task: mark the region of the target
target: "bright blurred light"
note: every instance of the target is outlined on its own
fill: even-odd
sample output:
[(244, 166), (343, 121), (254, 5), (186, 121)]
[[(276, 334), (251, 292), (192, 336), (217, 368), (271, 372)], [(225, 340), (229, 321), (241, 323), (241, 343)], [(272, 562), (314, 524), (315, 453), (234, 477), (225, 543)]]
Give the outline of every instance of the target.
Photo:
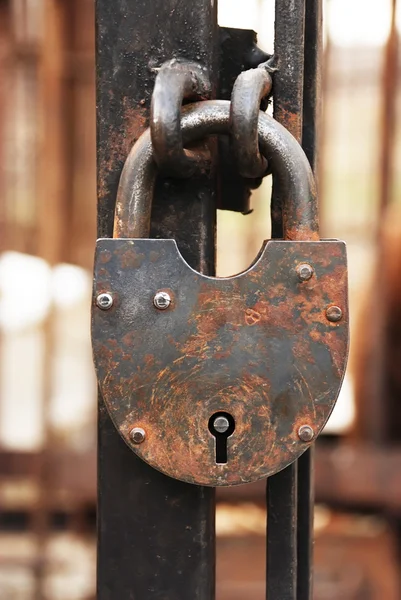
[[(53, 268), (42, 259), (17, 252), (6, 252), (0, 256), (0, 320), (2, 360), (0, 364), (0, 446), (27, 451), (39, 448), (44, 440), (43, 401), (45, 394), (50, 394), (47, 417), (55, 432), (61, 435), (77, 430), (88, 422), (93, 412), (96, 384), (93, 372), (89, 339), (90, 315), (91, 275), (79, 267), (62, 263)], [(79, 436), (75, 440), (81, 445), (87, 443), (91, 438)], [(45, 367), (50, 375), (46, 384)], [(47, 330), (43, 326), (51, 315), (51, 320), (47, 322)]]
[(50, 293), (51, 270), (48, 264), (42, 259), (15, 252), (6, 252), (0, 256), (0, 292), (1, 296), (0, 307), (0, 326), (3, 331), (14, 331), (23, 330), (43, 320), (47, 315), (51, 298)]
[(91, 288), (91, 276), (86, 271), (79, 267), (68, 264), (60, 264), (53, 268), (52, 288), (54, 303), (61, 308), (68, 308), (78, 303), (83, 299), (88, 298), (88, 292)]
[(253, 29), (257, 34), (258, 46), (268, 53), (273, 53), (274, 41), (274, 0), (245, 0), (219, 0), (218, 9), (218, 17), (219, 25), (223, 27), (229, 27), (241, 29)]
[(58, 265), (52, 270), (48, 264), (42, 259), (32, 256), (15, 252), (6, 252), (0, 256), (0, 328), (5, 332), (24, 330), (43, 321), (48, 314), (49, 308), (52, 301), (60, 308), (75, 306), (88, 296), (91, 285), (91, 276), (80, 267), (64, 264)]
[[(326, 0), (325, 21), (330, 33), (333, 43), (340, 46), (380, 46), (384, 44), (388, 36), (391, 14), (391, 0)], [(274, 0), (249, 0), (245, 2), (241, 0), (219, 0), (218, 11), (219, 25), (243, 29), (252, 29), (257, 31), (260, 45), (268, 51), (272, 51), (274, 16)], [(397, 15), (398, 28), (401, 29), (401, 8)]]
[(355, 414), (355, 402), (353, 381), (349, 373), (347, 373), (344, 379), (342, 387), (336, 404), (332, 414), (324, 430), (325, 433), (336, 434), (341, 434), (349, 432), (354, 424)]
[(389, 32), (391, 13), (391, 0), (329, 0), (327, 4), (326, 19), (331, 39), (334, 44), (341, 46), (380, 46), (385, 43)]
[(219, 0), (218, 7), (218, 17), (219, 25), (225, 27), (230, 27), (234, 28), (259, 30), (259, 8), (261, 3), (257, 0), (248, 0), (245, 2), (242, 0)]

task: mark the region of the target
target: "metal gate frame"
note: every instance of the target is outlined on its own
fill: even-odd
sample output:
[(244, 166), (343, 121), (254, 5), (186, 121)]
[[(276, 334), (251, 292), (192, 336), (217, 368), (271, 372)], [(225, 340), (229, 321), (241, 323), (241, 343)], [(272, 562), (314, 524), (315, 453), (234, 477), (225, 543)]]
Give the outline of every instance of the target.
[[(215, 596), (215, 490), (186, 484), (164, 476), (137, 458), (123, 442), (108, 415), (103, 400), (99, 395), (98, 447), (98, 600), (152, 599), (183, 600), (213, 600)], [(157, 69), (168, 59), (179, 57), (202, 63), (209, 70), (214, 96), (221, 97), (219, 85), (227, 74), (220, 71), (228, 61), (221, 57), (221, 38), (217, 24), (217, 0), (152, 0), (96, 0), (97, 58), (98, 202), (98, 237), (112, 237), (114, 208), (119, 176), (129, 150), (149, 124), (150, 101)], [(274, 116), (300, 140), (312, 166), (316, 170), (316, 149), (320, 78), (321, 26), (321, 0), (276, 0), (275, 29), (275, 59), (278, 69), (274, 77)], [(270, 600), (310, 600), (312, 595), (313, 455), (308, 451), (300, 460), (267, 481), (268, 524), (266, 597)], [(215, 209), (218, 202), (216, 181), (218, 174), (213, 168), (210, 173), (187, 180), (163, 180), (157, 185), (152, 220), (152, 236), (176, 239), (183, 256), (194, 269), (214, 275)], [(272, 237), (282, 237), (280, 190), (274, 189), (272, 203)], [(238, 72), (244, 67), (238, 63)]]

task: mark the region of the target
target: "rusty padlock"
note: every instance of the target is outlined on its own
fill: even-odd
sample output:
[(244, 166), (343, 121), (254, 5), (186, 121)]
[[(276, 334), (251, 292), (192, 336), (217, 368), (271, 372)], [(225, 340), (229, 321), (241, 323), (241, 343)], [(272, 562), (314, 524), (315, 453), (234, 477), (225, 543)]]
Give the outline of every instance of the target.
[[(95, 262), (92, 325), (93, 352), (100, 389), (111, 417), (122, 438), (140, 458), (167, 475), (194, 484), (214, 486), (248, 483), (276, 473), (298, 458), (320, 434), (334, 406), (343, 380), (348, 350), (347, 265), (345, 243), (335, 240), (319, 240), (315, 183), (305, 154), (291, 134), (269, 116), (259, 113), (259, 145), (279, 182), (284, 201), (283, 213), (285, 240), (266, 241), (254, 263), (245, 271), (232, 277), (214, 278), (195, 272), (183, 259), (173, 239), (148, 239), (154, 182), (156, 173), (149, 130), (139, 139), (129, 155), (121, 177), (116, 205), (114, 239), (98, 239)], [(183, 137), (185, 144), (209, 135), (229, 132), (230, 103), (226, 101), (206, 101), (185, 107), (182, 117)]]

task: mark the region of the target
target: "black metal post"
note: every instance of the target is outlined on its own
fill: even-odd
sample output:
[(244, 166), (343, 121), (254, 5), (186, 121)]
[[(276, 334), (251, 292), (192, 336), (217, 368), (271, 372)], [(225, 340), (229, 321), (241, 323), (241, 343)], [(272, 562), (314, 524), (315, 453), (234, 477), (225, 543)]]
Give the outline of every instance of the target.
[[(322, 0), (306, 0), (305, 13), (304, 87), (303, 94), (303, 116), (302, 145), (316, 177), (318, 173), (318, 155), (319, 133), (321, 90), (322, 34)], [(312, 600), (313, 592), (313, 528), (314, 506), (314, 449), (312, 448), (305, 453), (298, 461), (298, 517), (297, 554), (298, 566), (297, 589), (297, 600)]]
[[(168, 600), (213, 600), (215, 592), (215, 493), (213, 489), (188, 485), (163, 476), (140, 460), (127, 448), (112, 424), (101, 397), (99, 397), (98, 464), (99, 499), (98, 520), (98, 565), (97, 600), (144, 600), (156, 598)], [(186, 0), (96, 0), (97, 39), (98, 200), (98, 235), (112, 236), (114, 206), (119, 177), (125, 159), (132, 145), (149, 124), (150, 99), (157, 70), (166, 59), (181, 57), (200, 62), (209, 69), (212, 85), (216, 90), (217, 3), (204, 0), (189, 4)], [(157, 186), (152, 223), (152, 236), (174, 237), (187, 261), (196, 269), (210, 274), (214, 273), (215, 190), (213, 169), (209, 174), (189, 181), (161, 180)]]
[[(302, 139), (303, 105), (304, 65), (305, 31), (305, 0), (282, 0), (275, 3), (275, 33), (274, 52), (278, 70), (275, 74), (274, 81), (274, 118), (286, 127), (300, 143)], [(272, 238), (283, 238), (281, 211), (281, 202), (280, 191), (276, 182), (274, 187), (271, 212), (272, 216)]]
[[(320, 98), (321, 21), (322, 13), (321, 0), (297, 0), (290, 10), (289, 2), (276, 3), (275, 52), (278, 70), (275, 77), (274, 104), (275, 118), (289, 129), (302, 145), (315, 172), (316, 168), (316, 157), (318, 110)], [(268, 506), (267, 547), (267, 581), (266, 592), (268, 600), (312, 600), (313, 512), (313, 451), (307, 451), (299, 461), (268, 480), (267, 493)], [(280, 188), (275, 184), (272, 199), (272, 237), (282, 237), (282, 222)]]
[(267, 528), (267, 565), (266, 596), (268, 600), (297, 600), (297, 507), (298, 485), (298, 464), (297, 461), (279, 473), (268, 479), (267, 486), (268, 519)]
[[(298, 555), (297, 548), (298, 508), (298, 463), (296, 462), (267, 481), (267, 508), (268, 512), (267, 531), (267, 563), (266, 594), (267, 600), (297, 600)], [(286, 1), (276, 2), (275, 15), (275, 57), (278, 68), (274, 82), (274, 116), (281, 123), (301, 142), (302, 136), (303, 96), (304, 76), (305, 8), (305, 0), (297, 0), (293, 2)], [(282, 200), (279, 187), (275, 182), (272, 197), (272, 238), (283, 238), (282, 209)]]
[[(137, 458), (124, 444), (111, 422), (101, 397), (99, 397), (99, 425), (98, 600), (150, 599), (181, 600), (212, 600), (215, 596), (215, 494), (213, 489), (188, 485), (165, 477)], [(207, 0), (191, 3), (185, 0), (128, 0), (97, 0), (98, 235), (111, 237), (117, 186), (124, 160), (133, 144), (149, 124), (150, 100), (157, 71), (166, 60), (179, 57), (202, 63), (208, 68), (213, 89), (217, 89), (217, 3)], [(287, 127), (299, 141), (304, 137), (304, 146), (311, 164), (315, 167), (317, 87), (319, 71), (321, 0), (296, 0), (276, 2), (276, 35), (275, 52), (279, 69), (275, 77), (274, 106), (276, 119)], [(267, 600), (311, 600), (311, 560), (313, 511), (311, 490), (312, 454), (307, 452), (302, 459), (268, 480)], [(210, 172), (189, 180), (159, 179), (156, 189), (152, 218), (152, 236), (176, 239), (184, 257), (196, 270), (214, 275), (215, 200), (215, 172), (213, 167)], [(273, 237), (282, 237), (280, 190), (275, 186), (272, 203)]]

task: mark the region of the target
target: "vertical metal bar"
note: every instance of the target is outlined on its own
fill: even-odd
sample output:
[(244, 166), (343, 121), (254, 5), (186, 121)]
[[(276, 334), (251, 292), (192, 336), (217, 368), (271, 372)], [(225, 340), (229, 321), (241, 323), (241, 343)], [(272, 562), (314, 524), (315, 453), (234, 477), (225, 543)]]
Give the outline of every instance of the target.
[(268, 600), (296, 600), (297, 586), (297, 518), (298, 468), (297, 461), (276, 475), (268, 479), (267, 486), (268, 511), (267, 520), (267, 567), (266, 596)]
[(322, 44), (322, 0), (306, 0), (305, 37), (304, 85), (303, 100), (303, 114), (302, 145), (314, 172), (316, 179), (318, 172), (318, 150), (321, 114), (322, 62), (323, 57)]
[[(318, 173), (318, 148), (320, 113), (321, 83), (322, 39), (322, 0), (306, 0), (305, 11), (304, 89), (303, 96), (303, 112), (302, 145), (316, 177)], [(310, 448), (298, 461), (298, 510), (297, 555), (298, 566), (297, 583), (297, 600), (312, 600), (313, 590), (313, 527), (314, 505), (314, 449)]]
[[(266, 594), (267, 600), (297, 600), (297, 565), (298, 559), (297, 546), (298, 498), (298, 464), (297, 462), (267, 480), (267, 563)], [(305, 0), (284, 0), (275, 4), (275, 55), (278, 67), (274, 83), (274, 117), (282, 124), (301, 142), (302, 136), (304, 76), (305, 4)], [(283, 238), (282, 213), (282, 199), (277, 181), (273, 187), (271, 215), (272, 213), (272, 238)]]
[(313, 593), (313, 534), (314, 500), (314, 448), (311, 448), (302, 455), (298, 461), (298, 501), (297, 515), (298, 517), (297, 528), (297, 600), (311, 600)]
[[(274, 82), (274, 98), (273, 103), (275, 119), (286, 127), (300, 143), (302, 136), (303, 97), (304, 51), (305, 19), (305, 0), (275, 0), (275, 35), (274, 52), (278, 67), (278, 71), (275, 75)], [(277, 183), (274, 183), (271, 207), (272, 221), (272, 238), (283, 238), (281, 199)]]
[[(215, 532), (214, 528), (215, 490), (184, 484), (162, 475), (137, 458), (125, 445), (112, 424), (101, 397), (99, 401), (98, 460), (99, 477), (98, 548), (98, 600), (147, 599), (162, 598), (173, 600), (213, 600), (215, 585)], [(98, 134), (98, 232), (100, 236), (112, 236), (114, 206), (118, 181), (123, 163), (132, 145), (148, 125), (150, 100), (157, 68), (167, 59), (178, 56), (201, 62), (210, 69), (212, 83), (216, 89), (214, 65), (217, 40), (217, 3), (206, 0), (191, 3), (186, 0), (97, 0), (97, 112)], [(215, 185), (213, 172), (196, 179), (180, 182), (165, 179), (157, 185), (152, 222), (152, 236), (175, 237), (182, 253), (194, 268), (210, 274), (214, 273)]]

